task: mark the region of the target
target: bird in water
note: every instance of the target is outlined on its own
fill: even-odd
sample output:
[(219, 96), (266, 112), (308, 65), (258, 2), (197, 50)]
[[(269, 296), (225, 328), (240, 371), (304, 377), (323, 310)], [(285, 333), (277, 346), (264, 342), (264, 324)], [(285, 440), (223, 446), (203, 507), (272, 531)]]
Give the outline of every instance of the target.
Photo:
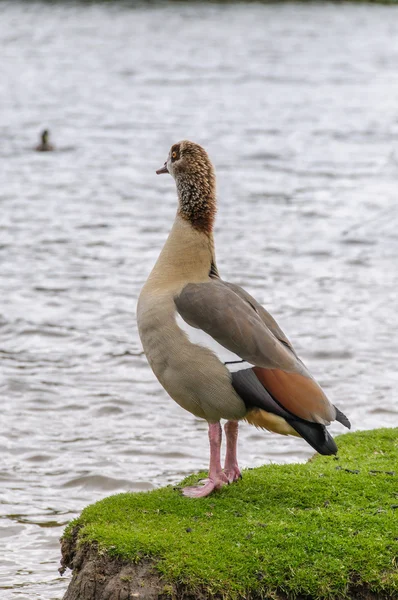
[(46, 128), (41, 134), (41, 143), (37, 146), (36, 146), (35, 150), (39, 152), (43, 152), (54, 151), (55, 149), (53, 145), (49, 142), (49, 132)]
[[(140, 294), (137, 309), (138, 328), (144, 351), (154, 373), (168, 394), (182, 407), (196, 416), (207, 420), (210, 446), (210, 464), (208, 477), (197, 486), (183, 488), (183, 494), (190, 497), (203, 497), (241, 477), (237, 459), (238, 421), (244, 420), (253, 425), (279, 434), (300, 436), (321, 454), (328, 455), (337, 453), (337, 446), (326, 428), (335, 419), (350, 429), (350, 422), (342, 412), (332, 404), (297, 355), (291, 343), (270, 314), (244, 289), (221, 279), (217, 268), (213, 232), (216, 209), (216, 186), (213, 166), (205, 150), (197, 143), (182, 141), (172, 146), (164, 165), (157, 174), (169, 173), (175, 179), (178, 197), (178, 209), (170, 234)], [(220, 456), (222, 436), (221, 419), (225, 419), (226, 453), (223, 469)]]

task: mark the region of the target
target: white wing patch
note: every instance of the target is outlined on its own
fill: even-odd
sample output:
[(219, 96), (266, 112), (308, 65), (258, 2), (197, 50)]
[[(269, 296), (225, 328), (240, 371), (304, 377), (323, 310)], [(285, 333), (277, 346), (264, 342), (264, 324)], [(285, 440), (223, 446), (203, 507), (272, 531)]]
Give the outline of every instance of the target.
[(228, 368), (230, 372), (234, 372), (254, 366), (246, 361), (243, 361), (242, 358), (230, 351), (201, 329), (190, 326), (177, 312), (176, 315), (176, 322), (178, 327), (186, 333), (191, 343), (197, 345), (203, 346), (213, 351), (222, 363)]

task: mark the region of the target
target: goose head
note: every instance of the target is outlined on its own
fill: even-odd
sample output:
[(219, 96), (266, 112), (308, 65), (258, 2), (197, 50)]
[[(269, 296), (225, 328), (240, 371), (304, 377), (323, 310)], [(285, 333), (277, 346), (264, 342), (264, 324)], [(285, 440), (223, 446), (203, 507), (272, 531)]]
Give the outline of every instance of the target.
[(208, 233), (212, 231), (216, 208), (216, 190), (214, 169), (206, 151), (198, 144), (184, 139), (171, 147), (166, 161), (163, 167), (156, 171), (157, 174), (169, 173), (175, 179), (179, 202), (179, 215), (190, 222), (195, 229)]
[(49, 132), (46, 128), (42, 133), (41, 136), (41, 140), (43, 145), (47, 145), (49, 140)]
[(43, 130), (40, 136), (41, 140), (40, 144), (35, 148), (36, 151), (43, 152), (53, 151), (54, 150), (54, 146), (49, 142), (49, 132), (46, 128), (45, 130)]

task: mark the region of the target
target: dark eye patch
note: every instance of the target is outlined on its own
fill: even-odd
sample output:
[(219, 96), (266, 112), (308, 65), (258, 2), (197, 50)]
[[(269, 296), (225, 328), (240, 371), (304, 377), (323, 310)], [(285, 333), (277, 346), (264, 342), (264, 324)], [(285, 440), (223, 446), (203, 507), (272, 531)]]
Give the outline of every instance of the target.
[(179, 159), (180, 157), (180, 148), (179, 144), (176, 144), (172, 146), (170, 154), (171, 156), (171, 161), (173, 162)]

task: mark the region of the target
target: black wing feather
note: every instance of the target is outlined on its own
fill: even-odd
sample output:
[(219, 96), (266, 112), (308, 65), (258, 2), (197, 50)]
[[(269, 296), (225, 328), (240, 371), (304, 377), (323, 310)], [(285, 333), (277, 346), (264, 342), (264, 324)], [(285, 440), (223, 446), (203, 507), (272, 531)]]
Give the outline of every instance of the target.
[(320, 454), (325, 455), (337, 454), (337, 447), (334, 440), (327, 430), (325, 426), (317, 423), (313, 423), (301, 420), (293, 419), (285, 419), (300, 435), (304, 439)]
[(252, 369), (250, 368), (232, 373), (232, 384), (235, 390), (244, 402), (248, 410), (252, 408), (259, 408), (265, 411), (284, 418), (288, 424), (297, 431), (297, 433), (319, 453), (324, 455), (337, 454), (337, 448), (336, 444), (324, 425), (299, 419), (293, 415), (279, 404), (265, 388), (258, 379)]

